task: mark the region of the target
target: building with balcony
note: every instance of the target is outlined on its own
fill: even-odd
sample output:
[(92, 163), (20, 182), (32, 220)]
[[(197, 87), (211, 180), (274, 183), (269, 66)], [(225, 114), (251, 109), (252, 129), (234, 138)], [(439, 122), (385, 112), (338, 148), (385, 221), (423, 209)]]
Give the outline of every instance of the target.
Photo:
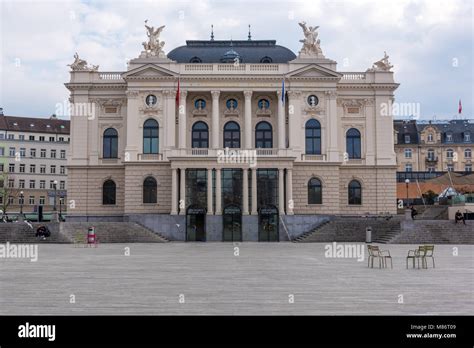
[(394, 120), (395, 141), (395, 149), (397, 156), (398, 172), (444, 172), (448, 171), (465, 172), (472, 172), (472, 153), (474, 149), (474, 143), (473, 139), (474, 129), (474, 121), (465, 119), (463, 120), (437, 121)]
[(21, 208), (27, 214), (37, 211), (37, 206), (43, 206), (44, 212), (51, 212), (54, 207), (54, 193), (56, 193), (56, 208), (66, 210), (65, 204), (67, 197), (67, 159), (69, 148), (69, 120), (60, 120), (53, 116), (49, 118), (39, 118), (6, 116), (1, 113), (0, 118), (0, 208), (5, 212), (19, 212)]
[(164, 55), (161, 42), (148, 42), (139, 57), (130, 61), (126, 72), (102, 72), (76, 57), (67, 86), (73, 105), (71, 119), (71, 154), (68, 165), (69, 183), (68, 196), (76, 205), (68, 213), (69, 221), (135, 221), (174, 240), (203, 241), (278, 241), (305, 232), (327, 215), (356, 215), (385, 212), (396, 213), (396, 163), (392, 117), (380, 113), (383, 105), (389, 104), (397, 87), (386, 56), (365, 72), (339, 72), (335, 61), (324, 57), (317, 41), (307, 37), (298, 55), (270, 40), (223, 41), (213, 40), (190, 41)]

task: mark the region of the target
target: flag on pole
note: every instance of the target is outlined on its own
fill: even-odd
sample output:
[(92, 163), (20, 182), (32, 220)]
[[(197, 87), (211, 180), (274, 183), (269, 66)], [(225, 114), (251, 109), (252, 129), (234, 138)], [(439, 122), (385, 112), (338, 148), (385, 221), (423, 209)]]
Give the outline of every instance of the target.
[(462, 106), (461, 99), (459, 100), (458, 113), (461, 114), (462, 112)]
[(284, 79), (282, 79), (282, 83), (281, 96), (281, 101), (284, 106), (285, 103), (285, 84)]
[(180, 96), (180, 78), (178, 77), (177, 93), (176, 94), (176, 105), (179, 106)]

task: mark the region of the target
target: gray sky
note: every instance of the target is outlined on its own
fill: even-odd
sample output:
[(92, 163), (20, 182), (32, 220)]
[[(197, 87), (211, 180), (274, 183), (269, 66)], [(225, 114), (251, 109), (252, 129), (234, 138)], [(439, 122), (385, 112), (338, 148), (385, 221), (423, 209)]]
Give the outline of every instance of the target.
[(0, 105), (6, 115), (27, 116), (48, 116), (55, 112), (57, 105), (66, 101), (69, 94), (63, 84), (69, 80), (68, 66), (76, 51), (91, 64), (100, 64), (100, 71), (124, 71), (127, 60), (138, 56), (146, 39), (144, 19), (155, 26), (167, 25), (160, 38), (166, 42), (165, 52), (185, 43), (185, 39), (209, 39), (210, 25), (214, 24), (215, 39), (247, 39), (248, 24), (252, 25), (252, 39), (273, 39), (297, 53), (301, 47), (302, 32), (297, 22), (303, 20), (310, 25), (318, 25), (322, 50), (326, 57), (336, 60), (340, 71), (365, 71), (387, 51), (394, 66), (395, 78), (401, 85), (396, 93), (396, 101), (420, 104), (422, 118), (430, 119), (435, 115), (440, 119), (450, 118), (457, 114), (459, 98), (463, 100), (463, 117), (473, 118), (473, 9), (471, 0), (431, 0), (273, 1), (251, 0), (214, 1), (206, 0), (180, 1), (154, 1), (150, 0), (116, 1), (1, 1)]

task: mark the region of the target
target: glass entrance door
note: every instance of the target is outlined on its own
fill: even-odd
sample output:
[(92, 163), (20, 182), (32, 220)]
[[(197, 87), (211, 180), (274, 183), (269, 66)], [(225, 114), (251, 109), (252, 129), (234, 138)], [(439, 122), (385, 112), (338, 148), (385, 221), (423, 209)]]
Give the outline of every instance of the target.
[(270, 242), (275, 241), (279, 241), (279, 237), (278, 228), (279, 223), (278, 218), (279, 218), (278, 211), (275, 206), (267, 206), (260, 209), (259, 214), (259, 241), (265, 241)]
[(206, 214), (205, 209), (199, 208), (193, 208), (189, 207), (187, 212), (186, 221), (186, 241), (206, 241), (205, 222)]
[(242, 219), (241, 210), (239, 206), (233, 205), (229, 205), (224, 209), (223, 216), (223, 241), (242, 241), (242, 230), (241, 225)]

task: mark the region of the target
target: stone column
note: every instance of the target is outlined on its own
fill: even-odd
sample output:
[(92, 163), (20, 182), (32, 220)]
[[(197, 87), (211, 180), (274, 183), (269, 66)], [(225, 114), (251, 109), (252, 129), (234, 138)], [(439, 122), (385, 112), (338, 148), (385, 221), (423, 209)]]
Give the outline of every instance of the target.
[(338, 145), (339, 138), (338, 135), (339, 131), (338, 122), (337, 112), (336, 97), (336, 91), (326, 91), (328, 116), (327, 119), (328, 128), (328, 132), (327, 136), (329, 141), (328, 145), (327, 154), (327, 158), (329, 162), (339, 162), (340, 160)]
[(252, 194), (252, 200), (251, 215), (257, 215), (257, 169), (255, 168), (253, 168), (251, 172), (252, 188), (251, 186)]
[(248, 169), (243, 169), (243, 196), (242, 194), (243, 200), (243, 210), (242, 214), (245, 215), (249, 215), (249, 207), (248, 186)]
[(209, 215), (213, 215), (213, 204), (212, 185), (212, 173), (213, 169), (212, 168), (207, 170), (207, 214)]
[(221, 169), (216, 169), (216, 208), (215, 215), (220, 215), (222, 214), (221, 197), (222, 196), (221, 191)]
[(219, 125), (219, 101), (220, 91), (211, 91), (212, 99), (212, 126), (211, 130), (212, 138), (212, 148), (215, 149), (219, 148), (219, 136), (220, 132)]
[(179, 204), (180, 208), (179, 211), (179, 215), (185, 215), (186, 213), (186, 199), (185, 195), (186, 189), (186, 174), (185, 176), (186, 169), (181, 167), (180, 172), (180, 197)]
[[(132, 161), (136, 161), (138, 158), (138, 129), (137, 125), (138, 119), (138, 111), (140, 103), (139, 96), (139, 92), (134, 90), (127, 90), (127, 107), (126, 130), (126, 134), (125, 159)], [(120, 145), (120, 138), (119, 143)]]
[(278, 170), (279, 194), (279, 213), (280, 215), (284, 215), (285, 213), (285, 206), (284, 187), (284, 169), (280, 168)]
[(185, 149), (186, 147), (186, 103), (187, 91), (182, 90), (181, 92), (180, 90), (180, 100), (178, 113), (179, 115), (179, 148), (181, 149)]
[(170, 90), (163, 91), (163, 95), (166, 101), (165, 106), (166, 104), (166, 111), (164, 119), (164, 128), (165, 126), (164, 135), (165, 139), (159, 147), (160, 149), (160, 153), (164, 153), (163, 149), (168, 149), (175, 148), (176, 145), (175, 140), (176, 129), (175, 131), (176, 123), (175, 119), (176, 109), (176, 101), (175, 99), (176, 95), (176, 91)]
[(287, 195), (286, 193), (287, 207), (287, 215), (292, 215), (294, 214), (293, 210), (294, 206), (294, 203), (292, 193), (293, 193), (292, 186), (292, 169), (287, 169), (287, 182), (286, 189)]
[(177, 215), (178, 211), (177, 210), (178, 205), (177, 196), (178, 187), (177, 182), (177, 169), (173, 168), (172, 169), (172, 174), (171, 193), (171, 215)]
[(251, 149), (252, 147), (252, 114), (251, 101), (252, 93), (254, 93), (250, 90), (243, 91), (245, 99), (244, 122), (244, 148), (247, 149)]
[(280, 90), (278, 90), (277, 93), (278, 99), (277, 97), (278, 103), (278, 148), (280, 149), (284, 149), (286, 148), (285, 139), (286, 141), (285, 134), (286, 134), (285, 127), (285, 107), (281, 100), (282, 96), (282, 94)]
[(290, 108), (288, 125), (289, 131), (288, 130), (289, 148), (295, 151), (299, 151), (304, 150), (304, 135), (302, 132), (300, 121), (302, 116), (301, 115), (301, 104), (300, 100), (301, 92), (299, 91), (291, 90), (287, 92), (288, 96), (289, 108)]

